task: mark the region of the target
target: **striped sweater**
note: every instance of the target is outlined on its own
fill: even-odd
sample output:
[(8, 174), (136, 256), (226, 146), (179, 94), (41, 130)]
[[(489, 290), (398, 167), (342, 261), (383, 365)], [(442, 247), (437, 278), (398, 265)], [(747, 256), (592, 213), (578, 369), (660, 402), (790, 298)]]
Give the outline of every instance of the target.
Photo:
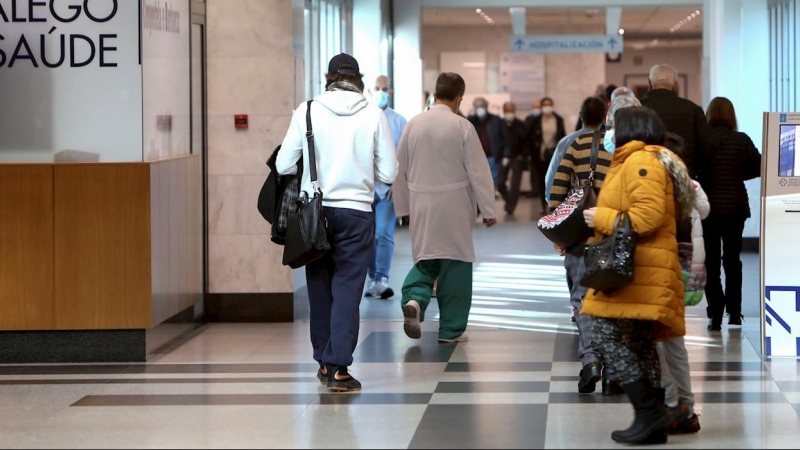
[[(592, 144), (594, 132), (589, 132), (578, 137), (566, 152), (557, 170), (550, 196), (550, 208), (554, 209), (564, 201), (572, 187), (571, 178), (573, 171), (577, 176), (581, 184), (589, 177)], [(602, 187), (606, 173), (610, 167), (613, 155), (605, 151), (603, 145), (604, 131), (599, 133), (599, 149), (595, 171), (594, 186), (597, 191)]]

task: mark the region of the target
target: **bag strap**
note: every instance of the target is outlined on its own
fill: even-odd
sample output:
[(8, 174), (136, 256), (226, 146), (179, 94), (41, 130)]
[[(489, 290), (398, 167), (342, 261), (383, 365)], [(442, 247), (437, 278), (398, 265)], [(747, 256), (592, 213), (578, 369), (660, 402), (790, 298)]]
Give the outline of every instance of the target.
[(596, 169), (600, 146), (600, 139), (602, 130), (598, 129), (593, 134), (591, 151), (589, 180), (593, 182), (595, 174)]
[(316, 160), (315, 149), (315, 144), (311, 119), (311, 112), (310, 110), (313, 100), (308, 100), (307, 105), (306, 121), (307, 129), (306, 136), (308, 145), (308, 149), (310, 170), (310, 180), (313, 186), (316, 190), (317, 176)]

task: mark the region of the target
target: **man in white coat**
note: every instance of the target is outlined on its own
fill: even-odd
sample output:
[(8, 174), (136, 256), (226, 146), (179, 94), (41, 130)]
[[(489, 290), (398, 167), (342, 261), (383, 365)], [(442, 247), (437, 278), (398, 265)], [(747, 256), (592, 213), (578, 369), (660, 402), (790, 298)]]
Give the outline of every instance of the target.
[(483, 222), (488, 228), (496, 224), (494, 185), (488, 162), (474, 125), (456, 113), (465, 93), (465, 82), (459, 74), (442, 72), (437, 81), (434, 106), (409, 121), (401, 138), (398, 150), (399, 171), (393, 189), (396, 214), (409, 220), (415, 266), (410, 270), (402, 289), (402, 307), (405, 319), (404, 329), (407, 335), (415, 340), (421, 337), (420, 323), (431, 300), (433, 285), (437, 278), (437, 299), (440, 311), (439, 342), (464, 342), (472, 296), (472, 264), (475, 260), (473, 233), (477, 210), (484, 216)]

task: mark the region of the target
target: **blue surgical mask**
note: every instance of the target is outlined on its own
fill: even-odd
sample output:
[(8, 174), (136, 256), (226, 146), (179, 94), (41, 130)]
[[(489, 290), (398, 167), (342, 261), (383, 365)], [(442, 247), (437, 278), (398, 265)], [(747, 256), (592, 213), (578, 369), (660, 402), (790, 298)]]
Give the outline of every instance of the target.
[(614, 141), (614, 137), (615, 133), (614, 129), (610, 129), (605, 132), (604, 139), (604, 143), (603, 141), (605, 151), (611, 154), (613, 154), (616, 148), (615, 142)]
[(381, 91), (379, 91), (375, 93), (375, 99), (379, 108), (384, 109), (388, 105), (389, 95), (387, 92)]

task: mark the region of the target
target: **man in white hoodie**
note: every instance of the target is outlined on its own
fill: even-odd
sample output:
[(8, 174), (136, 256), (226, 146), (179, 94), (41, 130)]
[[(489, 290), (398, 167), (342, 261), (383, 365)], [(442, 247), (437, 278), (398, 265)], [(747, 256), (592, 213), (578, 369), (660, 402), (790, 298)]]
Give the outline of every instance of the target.
[[(375, 223), (372, 207), (375, 181), (392, 184), (397, 174), (397, 163), (392, 133), (385, 114), (376, 106), (369, 103), (363, 94), (364, 86), (357, 61), (351, 55), (341, 54), (331, 59), (326, 77), (326, 91), (309, 104), (303, 103), (296, 109), (276, 160), (276, 169), (280, 175), (295, 174), (300, 160), (307, 169), (309, 162), (307, 142), (306, 111), (310, 107), (318, 176), (318, 186), (322, 192), (330, 250), (321, 258), (306, 266), (307, 286), (310, 304), (310, 327), (314, 358), (319, 364), (318, 379), (332, 391), (358, 391), (362, 385), (348, 373), (348, 368), (352, 363), (358, 337), (360, 318), (359, 308), (374, 239)], [(314, 189), (310, 179), (310, 170), (303, 170), (301, 189), (313, 196)]]

